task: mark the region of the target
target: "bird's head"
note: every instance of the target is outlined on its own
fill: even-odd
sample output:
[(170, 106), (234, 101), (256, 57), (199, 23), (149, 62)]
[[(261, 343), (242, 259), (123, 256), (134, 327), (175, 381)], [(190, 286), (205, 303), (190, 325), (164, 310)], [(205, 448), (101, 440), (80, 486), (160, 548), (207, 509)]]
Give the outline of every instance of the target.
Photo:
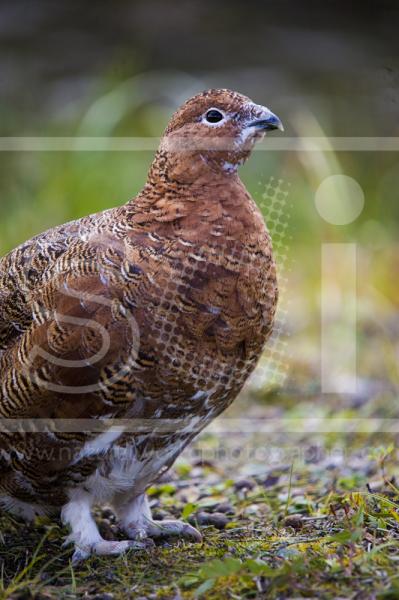
[(225, 89), (213, 89), (203, 92), (186, 101), (174, 114), (166, 130), (159, 150), (169, 164), (172, 178), (190, 181), (202, 176), (208, 171), (218, 171), (226, 175), (233, 174), (248, 157), (256, 142), (262, 139), (267, 132), (276, 129), (284, 130), (280, 119), (267, 108), (253, 102), (247, 97), (236, 92)]

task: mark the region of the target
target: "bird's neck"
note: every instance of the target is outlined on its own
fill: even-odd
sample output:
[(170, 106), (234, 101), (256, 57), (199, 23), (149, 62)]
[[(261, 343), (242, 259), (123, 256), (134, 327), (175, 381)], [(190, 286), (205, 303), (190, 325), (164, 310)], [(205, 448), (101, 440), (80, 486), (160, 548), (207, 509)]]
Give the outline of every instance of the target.
[(168, 185), (189, 186), (209, 186), (216, 185), (221, 181), (227, 183), (235, 177), (237, 168), (232, 168), (232, 162), (228, 162), (228, 168), (224, 168), (225, 162), (229, 156), (219, 152), (210, 153), (210, 152), (205, 153), (200, 150), (192, 149), (185, 149), (178, 151), (165, 150), (162, 146), (156, 154), (149, 171), (147, 182), (157, 187), (164, 184)]
[(204, 203), (213, 204), (236, 201), (242, 201), (243, 185), (236, 171), (224, 170), (208, 163), (202, 155), (193, 152), (175, 153), (159, 150), (156, 155), (149, 171), (146, 184), (141, 193), (132, 202), (137, 209), (153, 212), (159, 210), (160, 206), (167, 208), (178, 204), (182, 207), (190, 204), (190, 211), (196, 210), (194, 205), (198, 206)]
[(170, 177), (170, 171), (157, 168), (161, 165), (156, 163), (151, 169), (146, 185), (140, 194), (129, 203), (129, 219), (143, 231), (147, 230), (168, 237), (184, 237), (190, 240), (204, 240), (210, 231), (214, 231), (217, 236), (226, 236), (237, 241), (252, 235), (263, 235), (265, 225), (258, 209), (236, 173), (228, 173), (206, 170), (196, 179), (183, 181)]
[(157, 165), (153, 165), (150, 170), (146, 184), (139, 196), (133, 202), (134, 206), (142, 210), (156, 214), (161, 208), (165, 210), (180, 207), (182, 213), (202, 211), (204, 206), (228, 205), (245, 203), (246, 191), (237, 173), (227, 173), (208, 168), (197, 172), (190, 171), (181, 167), (181, 171), (177, 172), (177, 166), (173, 171), (169, 169), (159, 170)]

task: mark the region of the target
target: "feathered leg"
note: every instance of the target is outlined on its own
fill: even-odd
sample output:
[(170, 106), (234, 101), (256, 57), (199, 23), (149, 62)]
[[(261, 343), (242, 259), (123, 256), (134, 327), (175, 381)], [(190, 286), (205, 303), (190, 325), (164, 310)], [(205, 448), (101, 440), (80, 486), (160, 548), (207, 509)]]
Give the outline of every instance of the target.
[(74, 543), (75, 549), (71, 562), (76, 563), (87, 558), (92, 554), (103, 555), (118, 555), (129, 549), (137, 549), (141, 550), (149, 548), (147, 544), (130, 540), (120, 541), (109, 541), (102, 538), (99, 532), (91, 512), (92, 499), (90, 495), (82, 490), (76, 490), (71, 497), (70, 502), (63, 507), (61, 515), (62, 522), (71, 527), (71, 533), (66, 540), (64, 544)]

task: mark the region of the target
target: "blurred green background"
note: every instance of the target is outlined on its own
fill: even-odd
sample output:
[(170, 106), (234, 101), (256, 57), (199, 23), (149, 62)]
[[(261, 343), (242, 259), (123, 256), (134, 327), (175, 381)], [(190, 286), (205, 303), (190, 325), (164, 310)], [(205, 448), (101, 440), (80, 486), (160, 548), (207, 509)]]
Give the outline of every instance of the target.
[[(258, 577), (247, 597), (398, 598), (397, 570), (398, 472), (399, 257), (398, 252), (399, 206), (399, 5), (398, 1), (234, 0), (95, 0), (0, 0), (0, 256), (32, 236), (55, 225), (126, 202), (143, 187), (155, 144), (174, 110), (190, 95), (209, 87), (227, 87), (243, 93), (274, 111), (284, 123), (286, 133), (274, 132), (241, 170), (242, 178), (264, 214), (273, 239), (280, 284), (280, 299), (275, 331), (260, 364), (227, 415), (238, 419), (217, 419), (180, 457), (177, 472), (184, 485), (161, 485), (153, 500), (177, 517), (196, 506), (211, 507), (226, 499), (234, 504), (231, 528), (215, 535), (207, 531), (205, 545), (189, 550), (185, 545), (156, 550), (155, 557), (92, 565), (76, 578), (58, 557), (61, 534), (48, 527), (47, 553), (37, 545), (45, 529), (22, 530), (2, 522), (0, 597), (10, 598), (3, 581), (12, 580), (30, 590), (11, 597), (35, 597), (35, 585), (41, 587), (40, 598), (83, 597), (194, 597), (175, 588), (182, 576), (211, 556), (262, 556), (281, 575)], [(327, 243), (356, 245), (356, 275), (345, 258), (324, 274), (321, 257)], [(340, 390), (326, 393), (321, 374), (322, 348), (326, 349)], [(349, 514), (349, 491), (386, 493), (391, 509), (375, 493), (368, 510), (357, 498), (357, 512)], [(135, 151), (111, 151), (114, 137), (126, 137), (138, 143)], [(100, 151), (79, 151), (78, 137), (102, 138)], [(49, 144), (69, 144), (71, 151), (31, 151), (38, 138)], [(350, 177), (348, 186), (337, 185), (323, 196), (323, 181), (334, 175)], [(320, 202), (328, 213), (353, 214), (346, 224), (337, 225), (320, 215)], [(284, 526), (286, 515), (310, 515), (298, 525)], [(235, 486), (238, 478), (255, 476), (260, 486)], [(234, 578), (228, 577), (227, 597), (240, 597)], [(356, 338), (356, 368), (350, 350), (352, 335)], [(31, 579), (30, 566), (42, 565), (35, 581)], [(336, 417), (351, 420), (346, 428), (336, 424)], [(42, 553), (55, 558), (56, 562), (40, 563)], [(174, 594), (157, 594), (167, 582)], [(364, 209), (355, 211), (358, 198), (364, 198)], [(57, 569), (54, 592), (48, 588)], [(214, 597), (222, 597), (218, 582)], [(321, 287), (328, 290), (322, 303)], [(37, 547), (30, 564), (27, 557)], [(321, 417), (321, 428), (312, 418)]]
[[(80, 3), (74, 0), (63, 3), (40, 0), (3, 1), (0, 6), (0, 107), (2, 137), (90, 136), (159, 137), (174, 109), (187, 97), (207, 87), (230, 87), (273, 109), (283, 121), (287, 138), (399, 137), (398, 54), (397, 26), (399, 7), (395, 2), (316, 3), (288, 0), (267, 2), (186, 2), (151, 0)], [(358, 363), (361, 379), (387, 382), (397, 390), (398, 277), (399, 267), (396, 239), (399, 220), (399, 153), (368, 144), (369, 150), (353, 150), (350, 141), (347, 151), (298, 151), (289, 146), (284, 150), (275, 150), (275, 137), (242, 168), (241, 176), (263, 210), (274, 237), (279, 235), (274, 223), (269, 197), (264, 193), (272, 176), (288, 191), (281, 216), (284, 235), (276, 240), (281, 281), (288, 279), (282, 290), (280, 336), (286, 343), (276, 360), (284, 363), (284, 376), (277, 382), (299, 395), (317, 392), (320, 376), (320, 256), (323, 242), (350, 242), (358, 244)], [(48, 227), (128, 201), (143, 186), (154, 151), (7, 151), (7, 141), (3, 138), (0, 156), (0, 255)], [(364, 195), (364, 210), (348, 225), (333, 225), (322, 218), (315, 205), (315, 192), (327, 175), (344, 174), (358, 182)], [(339, 201), (351, 202), (344, 189)]]

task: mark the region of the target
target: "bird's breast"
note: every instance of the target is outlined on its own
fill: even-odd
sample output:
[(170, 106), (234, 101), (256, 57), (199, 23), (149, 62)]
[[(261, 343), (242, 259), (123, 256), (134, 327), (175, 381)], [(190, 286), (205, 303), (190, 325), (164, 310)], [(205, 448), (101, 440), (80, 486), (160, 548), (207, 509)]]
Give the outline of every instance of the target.
[(138, 249), (131, 242), (122, 268), (125, 283), (124, 298), (137, 320), (140, 337), (139, 355), (149, 358), (151, 376), (146, 389), (152, 388), (153, 397), (165, 399), (165, 406), (171, 409), (195, 402), (210, 409), (217, 400), (220, 406), (236, 394), (255, 365), (271, 330), (277, 297), (276, 275), (269, 236), (263, 223), (260, 225), (256, 214), (251, 227), (233, 226), (230, 221), (216, 219), (205, 228), (203, 220), (196, 220), (197, 228), (188, 220), (173, 237), (170, 226), (147, 232), (147, 246)]

